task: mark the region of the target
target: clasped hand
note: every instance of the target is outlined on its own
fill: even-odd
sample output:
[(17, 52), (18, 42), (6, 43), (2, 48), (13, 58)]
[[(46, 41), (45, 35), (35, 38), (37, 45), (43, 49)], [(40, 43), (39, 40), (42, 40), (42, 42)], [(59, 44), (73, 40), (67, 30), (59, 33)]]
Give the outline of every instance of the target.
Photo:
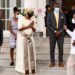
[(58, 31), (55, 33), (57, 38), (59, 38), (61, 34), (62, 33)]

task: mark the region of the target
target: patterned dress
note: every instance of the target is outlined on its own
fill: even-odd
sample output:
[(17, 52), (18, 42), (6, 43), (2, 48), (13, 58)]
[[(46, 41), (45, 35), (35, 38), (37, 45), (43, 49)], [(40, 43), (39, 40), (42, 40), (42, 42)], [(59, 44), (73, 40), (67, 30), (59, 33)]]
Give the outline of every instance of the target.
[[(18, 26), (17, 22), (14, 21), (12, 17), (11, 21), (10, 19), (12, 31), (16, 34), (17, 34), (18, 30)], [(10, 48), (16, 48), (16, 38), (11, 32), (10, 35)]]

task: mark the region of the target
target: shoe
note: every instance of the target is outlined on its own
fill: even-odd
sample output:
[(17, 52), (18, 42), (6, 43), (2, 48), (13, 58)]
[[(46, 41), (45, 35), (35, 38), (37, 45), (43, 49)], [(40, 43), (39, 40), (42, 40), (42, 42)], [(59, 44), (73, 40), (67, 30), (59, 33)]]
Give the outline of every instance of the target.
[(55, 65), (55, 63), (51, 63), (47, 65), (49, 66), (47, 67), (54, 67)]
[(35, 74), (35, 69), (32, 69), (32, 74)]
[(63, 63), (59, 63), (58, 66), (60, 67), (64, 67), (64, 64)]
[(27, 70), (26, 69), (25, 74), (29, 74), (29, 70)]
[(10, 66), (14, 66), (14, 62), (12, 62), (11, 61)]

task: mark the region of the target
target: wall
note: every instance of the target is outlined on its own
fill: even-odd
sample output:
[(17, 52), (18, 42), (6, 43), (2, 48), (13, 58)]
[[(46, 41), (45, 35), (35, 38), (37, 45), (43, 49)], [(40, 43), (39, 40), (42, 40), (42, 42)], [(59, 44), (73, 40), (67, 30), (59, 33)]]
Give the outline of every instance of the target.
[(23, 0), (25, 1), (24, 4), (24, 8), (33, 8), (35, 10), (37, 17), (37, 31), (42, 32), (43, 32), (44, 28), (44, 22), (45, 10), (46, 0), (31, 0), (33, 1), (29, 0)]

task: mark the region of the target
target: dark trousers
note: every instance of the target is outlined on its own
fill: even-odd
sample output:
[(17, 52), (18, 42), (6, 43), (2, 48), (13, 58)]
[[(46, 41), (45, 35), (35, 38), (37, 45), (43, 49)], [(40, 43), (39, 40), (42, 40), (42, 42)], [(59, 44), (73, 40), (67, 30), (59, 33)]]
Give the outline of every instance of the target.
[(57, 43), (58, 48), (58, 52), (59, 58), (58, 56), (59, 62), (63, 62), (63, 49), (64, 37), (64, 32), (62, 32), (60, 37), (58, 38), (56, 38), (55, 34), (53, 35), (49, 35), (50, 45), (50, 53), (51, 63), (55, 63), (55, 51), (56, 41)]

